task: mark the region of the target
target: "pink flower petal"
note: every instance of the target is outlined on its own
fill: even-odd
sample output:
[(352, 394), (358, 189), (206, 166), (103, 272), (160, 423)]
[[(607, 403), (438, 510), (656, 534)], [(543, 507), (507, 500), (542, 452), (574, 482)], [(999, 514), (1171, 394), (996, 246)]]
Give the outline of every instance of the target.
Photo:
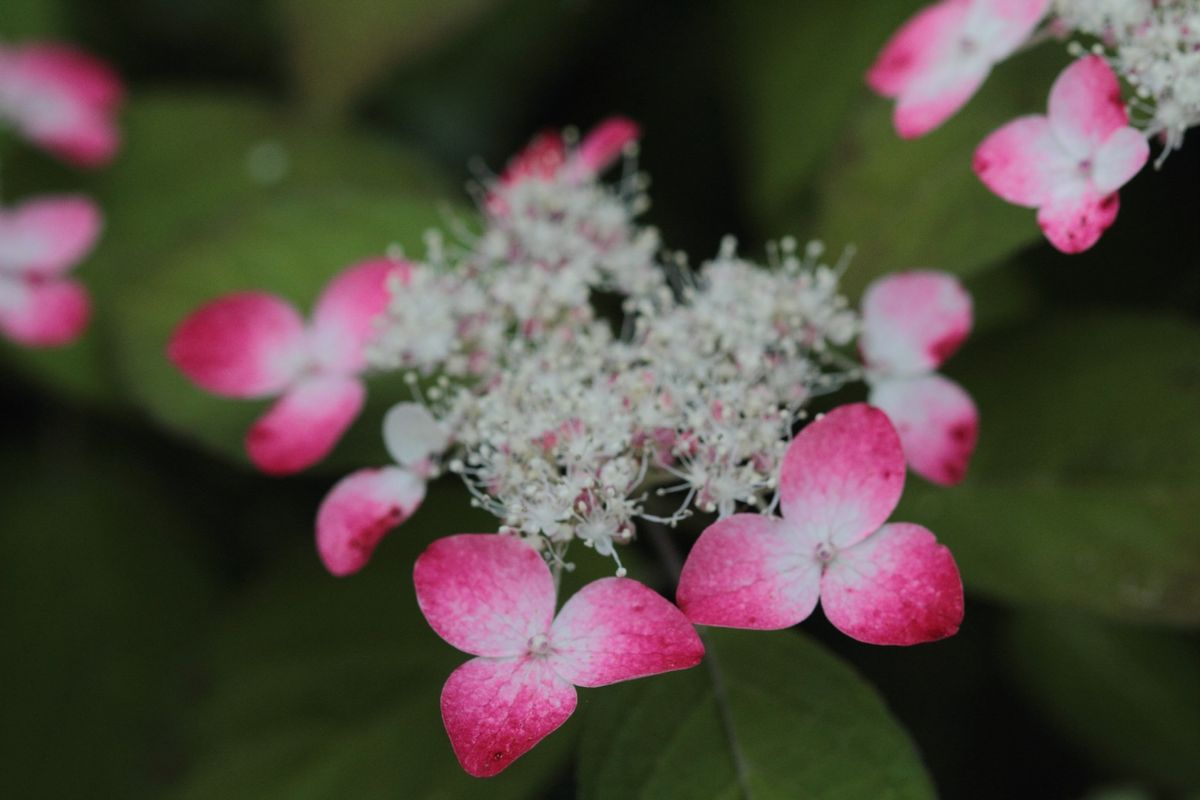
[(449, 437), (427, 407), (418, 403), (406, 402), (394, 405), (385, 415), (383, 425), (383, 440), (389, 454), (399, 465), (418, 468), (432, 456), (441, 454), (448, 445)]
[(972, 61), (964, 64), (950, 63), (937, 72), (931, 72), (912, 84), (911, 88), (900, 95), (894, 112), (893, 121), (897, 134), (903, 138), (917, 138), (935, 129), (961, 109), (980, 87), (990, 72), (991, 64)]
[(119, 79), (106, 65), (84, 54), (64, 46), (48, 44), (31, 44), (0, 51), (0, 115), (10, 117), (27, 137), (54, 153), (81, 166), (96, 166), (110, 161), (120, 144), (114, 114), (123, 94)]
[(768, 630), (791, 627), (808, 617), (816, 606), (819, 590), (819, 565), (814, 556), (816, 540), (809, 541), (786, 520), (757, 514), (738, 514), (718, 521), (707, 528), (692, 547), (681, 573), (676, 597), (681, 610), (693, 623), (716, 626)]
[(957, 632), (963, 617), (963, 589), (958, 569), (949, 550), (938, 543), (932, 533), (917, 524), (894, 523), (884, 526), (872, 536), (852, 547), (840, 551), (827, 568), (821, 581), (821, 601), (827, 617), (833, 625), (851, 637), (870, 644), (909, 645), (945, 638)]
[(639, 125), (626, 117), (611, 117), (601, 122), (587, 134), (572, 155), (568, 169), (571, 176), (576, 179), (588, 178), (602, 172), (619, 159), (625, 147), (638, 139), (640, 132)]
[(316, 518), (316, 542), (319, 555), (329, 572), (337, 576), (349, 575), (363, 568), (368, 562), (381, 539), (415, 512), (425, 496), (425, 482), (408, 471), (395, 467), (360, 469), (337, 483), (322, 501)]
[(93, 247), (101, 229), (101, 213), (93, 202), (83, 196), (52, 196), (38, 198), (24, 203), (9, 212), (0, 211), (0, 271), (42, 277), (58, 277), (73, 269)]
[(574, 711), (577, 701), (575, 688), (556, 675), (544, 658), (497, 659), (477, 658), (462, 664), (446, 681), (441, 698), (442, 717), (455, 754), (464, 770), (476, 777), (490, 777), (499, 773), (564, 723)]
[(0, 332), (16, 342), (33, 347), (52, 347), (65, 345), (77, 339), (85, 330), (90, 319), (90, 302), (87, 290), (80, 283), (70, 280), (60, 280), (21, 282), (0, 279)]
[(1140, 171), (1147, 161), (1150, 153), (1148, 142), (1141, 133), (1129, 126), (1118, 130), (1111, 135), (1095, 154), (1092, 178), (1093, 185), (1099, 192), (1105, 194), (1116, 191)]
[(432, 628), (452, 646), (474, 655), (496, 657), (521, 655), (528, 652), (531, 638), (548, 633), (554, 616), (555, 588), (549, 568), (530, 544), (514, 536), (491, 534), (459, 534), (434, 541), (417, 560), (414, 572), (414, 582), (419, 606)]
[(168, 357), (188, 378), (207, 391), (226, 396), (252, 398), (278, 394), (298, 377), (307, 357), (306, 333), (304, 323), (296, 310), (283, 300), (268, 294), (249, 292), (227, 296), (208, 303), (192, 314), (177, 327), (168, 346)]
[(903, 24), (886, 44), (867, 74), (868, 85), (882, 96), (897, 97), (942, 59), (950, 44), (959, 37), (965, 28), (970, 8), (970, 0), (943, 0), (923, 8)]
[(1064, 253), (1072, 254), (1082, 252), (1093, 246), (1104, 232), (1115, 221), (1119, 208), (1119, 198), (1116, 192), (1106, 195), (1100, 195), (1093, 192), (1086, 192), (1082, 194), (1066, 196), (1044, 205), (1038, 212), (1038, 222), (1045, 235), (1052, 245)]
[(1071, 155), (1081, 159), (1091, 157), (1115, 131), (1128, 125), (1128, 118), (1117, 78), (1105, 60), (1099, 56), (1091, 55), (1077, 60), (1059, 75), (1052, 87), (1049, 99), (1049, 120), (1057, 137)]
[(511, 159), (499, 180), (501, 185), (508, 186), (530, 178), (548, 180), (554, 178), (566, 162), (566, 147), (560, 132), (551, 130), (538, 135), (518, 154)]
[(562, 678), (577, 686), (594, 687), (645, 676), (693, 667), (703, 658), (704, 648), (692, 625), (680, 610), (651, 589), (633, 580), (613, 577), (591, 582), (568, 600), (554, 622), (550, 634), (551, 664)]
[(955, 352), (968, 335), (972, 325), (972, 299), (955, 276), (943, 272), (916, 270), (889, 275), (874, 281), (865, 291), (862, 303), (863, 329), (859, 346), (869, 369), (889, 375), (909, 375), (923, 373), (936, 368)]
[(324, 376), (305, 379), (286, 392), (247, 432), (246, 448), (252, 462), (263, 472), (275, 475), (291, 474), (307, 468), (320, 461), (330, 452), (361, 410), (365, 397), (365, 386), (357, 379), (334, 376)]
[(318, 299), (313, 316), (312, 330), (314, 359), (327, 371), (343, 374), (358, 374), (365, 366), (364, 348), (375, 332), (376, 319), (387, 308), (390, 298), (389, 283), (394, 280), (405, 286), (411, 278), (411, 263), (389, 259), (376, 259), (359, 263), (344, 270), (331, 281)]
[(802, 429), (785, 453), (780, 476), (781, 507), (789, 528), (801, 531), (810, 539), (846, 547), (864, 539), (884, 523), (899, 501), (905, 480), (905, 461), (900, 439), (883, 411), (862, 403), (840, 406)]
[(1008, 202), (1028, 207), (1040, 206), (1061, 191), (1064, 184), (1074, 181), (1081, 189), (1086, 185), (1084, 175), (1076, 170), (1077, 166), (1055, 134), (1048, 119), (1042, 115), (1030, 115), (1015, 119), (990, 134), (975, 151), (972, 164), (974, 172), (990, 190)]
[(885, 412), (895, 426), (900, 438), (910, 467), (920, 475), (937, 484), (950, 486), (962, 482), (977, 441), (979, 418), (978, 412), (970, 396), (958, 384), (940, 375), (933, 374), (914, 378), (898, 378), (879, 381), (872, 387), (870, 402)]
[(968, 30), (974, 41), (984, 48), (995, 63), (1006, 58), (1025, 43), (1049, 10), (1051, 0), (974, 0), (968, 26)]

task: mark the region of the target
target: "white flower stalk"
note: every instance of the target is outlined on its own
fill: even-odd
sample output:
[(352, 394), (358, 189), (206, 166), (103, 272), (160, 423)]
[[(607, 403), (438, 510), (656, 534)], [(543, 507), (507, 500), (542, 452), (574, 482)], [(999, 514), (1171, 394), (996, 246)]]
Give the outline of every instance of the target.
[(1195, 0), (1055, 0), (1058, 26), (1099, 40), (1093, 51), (1105, 57), (1114, 69), (1136, 92), (1136, 100), (1131, 104), (1135, 122), (1150, 136), (1161, 134), (1165, 155), (1181, 146), (1186, 130), (1200, 123), (1200, 3)]

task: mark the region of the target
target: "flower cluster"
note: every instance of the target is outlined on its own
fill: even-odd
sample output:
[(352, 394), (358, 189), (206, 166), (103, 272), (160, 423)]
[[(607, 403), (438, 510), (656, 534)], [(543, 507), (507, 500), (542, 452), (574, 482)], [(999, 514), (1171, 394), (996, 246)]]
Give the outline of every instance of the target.
[[(66, 276), (92, 249), (103, 225), (100, 211), (90, 199), (77, 195), (56, 195), (32, 198), (8, 209), (0, 207), (0, 333), (23, 346), (46, 347), (68, 344), (84, 332), (90, 316), (90, 300), (84, 285)], [(0, 43), (0, 128), (7, 127), (60, 158), (81, 167), (98, 167), (113, 158), (120, 141), (114, 117), (124, 95), (121, 83), (107, 66), (70, 48), (55, 44), (34, 43), (11, 46)]]
[[(694, 666), (705, 652), (693, 624), (779, 629), (811, 614), (820, 592), (832, 622), (854, 638), (879, 644), (913, 644), (952, 635), (962, 618), (962, 586), (952, 556), (916, 524), (883, 524), (899, 499), (907, 466), (938, 484), (960, 482), (975, 444), (978, 414), (965, 390), (934, 372), (965, 338), (971, 325), (971, 300), (953, 277), (925, 270), (896, 274), (872, 284), (859, 314), (838, 290), (847, 258), (828, 264), (822, 245), (784, 240), (769, 248), (765, 266), (749, 261), (728, 238), (713, 258), (693, 268), (682, 256), (663, 253), (656, 231), (638, 224), (646, 183), (635, 167), (637, 127), (612, 118), (578, 141), (555, 133), (541, 135), (499, 175), (480, 186), (481, 224), (465, 224), (455, 242), (430, 232), (423, 259), (371, 261), (343, 272), (322, 295), (308, 325), (288, 303), (267, 294), (241, 293), (214, 300), (180, 324), (168, 348), (173, 362), (203, 389), (239, 398), (282, 396), (247, 436), (250, 458), (267, 472), (293, 472), (321, 459), (361, 409), (364, 371), (400, 371), (413, 397), (392, 407), (383, 421), (384, 442), (395, 464), (357, 470), (334, 485), (316, 515), (317, 550), (331, 574), (348, 575), (365, 567), (383, 537), (419, 509), (429, 480), (446, 472), (460, 477), (476, 505), (496, 515), (498, 534), (462, 534), (434, 541), (416, 563), (414, 581), (420, 610), (445, 641), (476, 657), (451, 674), (442, 694), (442, 715), (458, 760), (473, 775), (494, 775), (563, 723), (576, 706), (575, 686), (589, 687)], [(664, 532), (697, 513), (716, 516), (683, 567), (676, 605), (626, 575), (619, 552), (648, 524)], [(577, 544), (613, 561), (615, 576), (591, 583), (555, 611), (557, 588)], [(866, 381), (875, 405), (849, 404), (811, 422), (810, 403), (852, 381)], [(597, 178), (619, 160), (623, 176), (611, 187)]]
[[(889, 41), (866, 77), (877, 93), (896, 99), (895, 128), (902, 137), (921, 136), (943, 123), (969, 100), (996, 64), (1021, 48), (1045, 37), (1071, 38), (1069, 50), (1078, 59), (1057, 78), (1049, 95), (1048, 114), (1019, 117), (988, 136), (975, 154), (973, 169), (986, 186), (1008, 202), (1038, 209), (1037, 219), (1049, 242), (1066, 254), (1089, 250), (1117, 217), (1119, 189), (1141, 170), (1149, 158), (1149, 139), (1157, 138), (1164, 144), (1162, 158), (1181, 145), (1186, 131), (1200, 122), (1200, 8), (1194, 0), (942, 0), (916, 13)], [(1118, 76), (1134, 88), (1134, 97), (1123, 98)]]

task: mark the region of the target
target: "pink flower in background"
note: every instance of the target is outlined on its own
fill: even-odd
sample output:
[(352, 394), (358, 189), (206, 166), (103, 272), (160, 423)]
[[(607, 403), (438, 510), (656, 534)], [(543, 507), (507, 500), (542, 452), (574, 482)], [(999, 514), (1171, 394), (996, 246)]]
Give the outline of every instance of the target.
[(955, 277), (936, 271), (912, 271), (883, 277), (869, 285), (862, 300), (863, 329), (859, 344), (871, 388), (869, 402), (884, 411), (898, 431), (909, 466), (918, 474), (935, 483), (952, 486), (963, 479), (977, 440), (979, 414), (969, 394), (953, 381), (933, 372), (963, 343), (972, 326), (972, 299)]
[(0, 45), (0, 123), (8, 123), (22, 135), (54, 154), (79, 166), (92, 167), (104, 164), (112, 159), (120, 145), (115, 116), (123, 98), (123, 88), (118, 77), (107, 65), (70, 47), (49, 43), (28, 43), (12, 47)]
[(551, 181), (563, 176), (572, 181), (588, 180), (600, 174), (619, 158), (624, 149), (638, 138), (640, 130), (636, 123), (624, 117), (615, 116), (606, 119), (591, 130), (574, 150), (569, 150), (561, 133), (555, 130), (544, 132), (535, 137), (525, 149), (513, 157), (492, 188), (487, 201), (488, 210), (497, 215), (507, 214), (507, 205), (503, 199), (504, 192), (515, 185), (530, 180)]
[(919, 137), (936, 128), (960, 109), (980, 87), (995, 64), (1011, 54), (1026, 41), (1048, 10), (1050, 0), (943, 0), (924, 8), (904, 24), (887, 43), (867, 75), (868, 84), (880, 95), (897, 99), (893, 125), (900, 136), (907, 138)]
[(838, 408), (804, 428), (789, 447), (781, 467), (779, 488), (783, 518), (756, 514), (736, 514), (710, 525), (693, 546), (681, 574), (676, 600), (685, 614), (696, 624), (766, 630), (790, 627), (810, 616), (819, 599), (830, 622), (850, 637), (872, 644), (908, 645), (941, 639), (956, 633), (963, 617), (963, 587), (953, 556), (926, 528), (910, 523), (884, 524), (900, 499), (906, 474), (900, 439), (884, 413), (863, 403)]
[(509, 535), (463, 534), (434, 541), (416, 561), (414, 580), (419, 607), (435, 631), (452, 646), (476, 656), (453, 672), (442, 690), (441, 705), (443, 720), (456, 755), (466, 772), (478, 777), (495, 776), (565, 722), (577, 706), (576, 686), (594, 687), (694, 666), (703, 658), (704, 648), (692, 625), (676, 607), (642, 584), (627, 578), (605, 578), (589, 584), (569, 599), (555, 617), (555, 585), (548, 565), (527, 542)]
[(71, 342), (83, 332), (91, 315), (87, 290), (78, 282), (65, 276), (93, 249), (102, 225), (101, 213), (90, 200), (79, 196), (50, 196), (28, 201), (10, 210), (0, 209), (0, 332), (16, 342), (37, 347), (57, 346)]
[(359, 376), (366, 366), (364, 349), (372, 334), (374, 319), (385, 310), (389, 299), (389, 280), (408, 281), (410, 270), (408, 263), (379, 258), (349, 267), (331, 281), (318, 300), (310, 323), (306, 324), (293, 305), (273, 295), (248, 291), (220, 298), (200, 308), (177, 327), (168, 346), (168, 357), (185, 375), (202, 388), (219, 395), (240, 398), (280, 397), (250, 429), (245, 442), (250, 459), (264, 472), (284, 475), (305, 469), (325, 457), (359, 413), (365, 398), (365, 387)]
[(1076, 253), (1089, 249), (1116, 219), (1119, 203), (1117, 191), (1145, 165), (1150, 149), (1143, 135), (1130, 126), (1117, 77), (1105, 60), (1097, 56), (1088, 56), (1076, 61), (1059, 75), (1051, 90), (1047, 115), (1030, 115), (1016, 119), (989, 135), (976, 151), (973, 169), (987, 187), (1010, 203), (1039, 209), (1037, 219), (1049, 242), (1064, 253)]
[(390, 409), (383, 422), (384, 443), (397, 466), (360, 469), (339, 481), (325, 497), (318, 511), (316, 523), (316, 538), (319, 555), (329, 572), (337, 577), (349, 575), (365, 567), (382, 538), (414, 513), (424, 499), (426, 481), (434, 469), (431, 457), (439, 455), (447, 446), (449, 438), (425, 406), (415, 403), (400, 403)]

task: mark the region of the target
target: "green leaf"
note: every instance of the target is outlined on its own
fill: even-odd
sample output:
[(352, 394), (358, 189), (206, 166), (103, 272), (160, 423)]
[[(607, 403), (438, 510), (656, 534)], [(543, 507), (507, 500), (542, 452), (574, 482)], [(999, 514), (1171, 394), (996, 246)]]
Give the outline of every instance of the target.
[(562, 773), (576, 734), (570, 722), (497, 778), (484, 782), (470, 777), (457, 765), (440, 719), (439, 700), (442, 682), (457, 665), (470, 658), (439, 639), (426, 624), (416, 605), (410, 574), (415, 557), (434, 538), (462, 530), (485, 530), (495, 522), (462, 502), (459, 486), (438, 485), (414, 517), (386, 539), (370, 565), (357, 575), (342, 580), (325, 574), (310, 548), (284, 563), (226, 616), (207, 648), (211, 688), (191, 720), (197, 757), (174, 798), (322, 799), (327, 798), (436, 798), (440, 800), (509, 799), (532, 797)]
[[(445, 221), (443, 211), (428, 201), (390, 195), (325, 193), (302, 194), (258, 209), (236, 213), (187, 245), (179, 247), (133, 290), (116, 299), (115, 347), (122, 377), (136, 401), (167, 429), (210, 450), (246, 463), (243, 440), (250, 423), (265, 411), (271, 401), (243, 401), (213, 396), (192, 385), (166, 358), (165, 349), (171, 333), (184, 318), (203, 303), (230, 292), (256, 289), (277, 293), (307, 313), (324, 285), (341, 269), (358, 260), (382, 255), (393, 243), (418, 253), (423, 232)], [(371, 399), (355, 427), (322, 468), (338, 472), (385, 461), (379, 426), (386, 407), (410, 396), (398, 373), (369, 380)]]
[(957, 358), (955, 375), (975, 397), (981, 412), (981, 442), (965, 484), (946, 491), (912, 479), (897, 517), (926, 524), (954, 550), (968, 587), (1010, 602), (1025, 604), (1059, 604), (1127, 619), (1191, 625), (1200, 624), (1200, 496), (1194, 490), (1200, 480), (1200, 429), (1194, 422), (1200, 402), (1200, 327), (1182, 320), (1135, 315), (1075, 316), (995, 333)]
[(304, 100), (311, 110), (327, 117), (346, 112), (368, 84), (387, 70), (441, 44), (474, 21), (498, 0), (343, 0), (335, 4), (323, 0), (275, 0), (286, 32), (292, 65)]
[(1196, 688), (1200, 669), (1200, 647), (1195, 640), (1160, 632), (1108, 624), (1082, 614), (1038, 612), (1023, 613), (1010, 624), (1004, 647), (1024, 689), (1036, 705), (1060, 731), (1091, 754), (1099, 765), (1124, 777), (1139, 777), (1179, 790), (1200, 786), (1200, 692)]
[(5, 722), (0, 739), (0, 795), (7, 797), (147, 797), (178, 759), (176, 722), (184, 668), (196, 635), (212, 606), (213, 586), (197, 547), (200, 537), (168, 499), (167, 488), (152, 469), (120, 454), (127, 440), (112, 437), (86, 442), (71, 428), (61, 428), (35, 449), (22, 442), (20, 459), (5, 459), (2, 469), (0, 504), (5, 510), (0, 542), (5, 555), (0, 568), (0, 605), (4, 610), (5, 657), (0, 668), (0, 698)]
[(729, 38), (734, 59), (728, 89), (736, 108), (740, 149), (746, 164), (750, 198), (762, 215), (778, 220), (780, 209), (793, 203), (843, 136), (849, 119), (863, 102), (865, 73), (886, 40), (920, 4), (911, 0), (809, 0), (799, 3), (788, 0), (759, 0), (753, 3), (730, 2), (722, 9), (723, 35)]
[[(176, 247), (207, 234), (223, 219), (261, 209), (303, 191), (342, 193), (362, 189), (406, 196), (444, 197), (446, 184), (434, 168), (403, 149), (370, 136), (302, 126), (284, 112), (250, 95), (158, 92), (135, 96), (121, 120), (126, 142), (116, 164), (96, 174), (83, 175), (66, 171), (33, 152), (4, 163), (6, 187), (21, 195), (48, 191), (80, 191), (95, 198), (105, 214), (106, 228), (96, 251), (79, 267), (78, 275), (93, 292), (94, 319), (83, 339), (68, 348), (33, 351), (9, 345), (0, 346), (0, 357), (41, 383), (81, 400), (115, 406), (124, 393), (112, 359), (114, 308), (138, 292), (138, 286), (176, 258)], [(400, 221), (396, 237), (409, 233)], [(375, 251), (393, 239), (384, 238)]]
[(41, 38), (61, 35), (64, 21), (64, 10), (59, 0), (5, 0), (4, 13), (0, 18), (0, 40), (14, 41), (36, 37)]
[(801, 796), (815, 800), (830, 798), (932, 798), (935, 794), (914, 747), (872, 688), (844, 664), (799, 634), (707, 630), (705, 662), (693, 669), (597, 690), (591, 704), (580, 750), (579, 787), (582, 800), (703, 797), (718, 800), (790, 800)]

